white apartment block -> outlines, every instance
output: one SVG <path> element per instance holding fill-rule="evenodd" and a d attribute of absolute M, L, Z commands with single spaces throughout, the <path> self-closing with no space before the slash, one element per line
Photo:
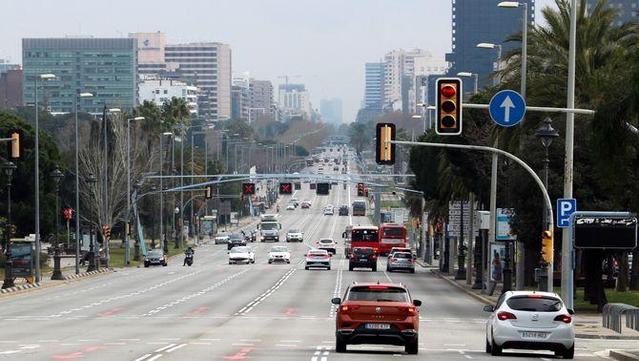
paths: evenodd
<path fill-rule="evenodd" d="M 185 99 L 193 116 L 198 114 L 198 88 L 182 81 L 174 80 L 168 80 L 152 78 L 142 78 L 138 84 L 138 94 L 139 102 L 150 101 L 161 107 L 165 102 L 170 101 L 173 97 Z"/>

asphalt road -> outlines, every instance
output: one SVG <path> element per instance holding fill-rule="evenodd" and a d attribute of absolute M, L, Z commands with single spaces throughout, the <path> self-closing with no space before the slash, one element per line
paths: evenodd
<path fill-rule="evenodd" d="M 242 360 L 308 360 L 313 361 L 414 359 L 443 360 L 492 359 L 553 359 L 550 353 L 516 353 L 494 358 L 484 353 L 484 315 L 481 304 L 421 268 L 414 274 L 386 273 L 384 261 L 380 261 L 378 272 L 362 271 L 349 272 L 344 257 L 341 233 L 347 224 L 369 224 L 366 217 L 322 216 L 324 204 L 350 204 L 355 197 L 353 187 L 344 191 L 341 184 L 333 188 L 330 196 L 316 196 L 303 182 L 303 189 L 295 195 L 299 200 L 310 199 L 313 204 L 311 209 L 284 210 L 287 196 L 281 200 L 283 232 L 293 227 L 305 230 L 305 242 L 288 244 L 292 254 L 292 263 L 268 265 L 266 256 L 272 244 L 252 244 L 256 253 L 256 263 L 251 265 L 228 265 L 226 245 L 207 245 L 197 248 L 193 267 L 182 267 L 182 259 L 172 259 L 168 267 L 123 270 L 96 278 L 13 296 L 0 298 L 0 359 L 31 360 Z M 407 285 L 414 298 L 422 300 L 419 355 L 406 355 L 402 347 L 365 345 L 349 346 L 347 354 L 334 353 L 334 307 L 330 302 L 331 297 L 342 296 L 346 286 L 354 281 L 378 281 L 400 282 Z M 330 270 L 304 270 L 303 255 L 319 237 L 332 237 L 338 241 L 340 247 Z M 575 360 L 597 360 L 608 344 L 596 341 L 578 340 Z"/>

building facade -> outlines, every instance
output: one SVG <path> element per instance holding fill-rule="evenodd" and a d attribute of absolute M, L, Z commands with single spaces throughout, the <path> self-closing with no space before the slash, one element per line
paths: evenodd
<path fill-rule="evenodd" d="M 343 119 L 342 100 L 339 98 L 333 98 L 331 99 L 322 99 L 320 102 L 320 112 L 322 120 L 326 122 L 338 125 L 342 123 Z"/>
<path fill-rule="evenodd" d="M 168 102 L 174 97 L 184 99 L 187 103 L 192 115 L 197 115 L 198 111 L 197 97 L 198 93 L 198 88 L 182 81 L 169 79 L 160 79 L 149 76 L 146 77 L 141 79 L 138 85 L 139 89 L 139 99 L 140 103 L 147 101 L 153 102 L 160 107 L 166 102 Z"/>
<path fill-rule="evenodd" d="M 626 22 L 635 22 L 639 21 L 639 1 L 635 0 L 608 0 L 606 7 L 615 8 L 618 12 L 617 20 L 616 21 L 616 25 L 621 25 Z M 589 13 L 592 8 L 596 5 L 597 1 L 595 0 L 587 0 L 587 9 Z"/>
<path fill-rule="evenodd" d="M 312 115 L 309 94 L 304 84 L 279 84 L 279 107 L 282 113 L 286 117 L 301 116 L 305 117 L 310 120 Z"/>
<path fill-rule="evenodd" d="M 513 8 L 500 8 L 496 5 L 502 0 L 469 1 L 465 0 L 452 0 L 452 52 L 446 55 L 446 60 L 452 64 L 448 74 L 454 75 L 460 72 L 468 72 L 479 74 L 479 86 L 481 87 L 492 84 L 491 77 L 493 70 L 493 65 L 497 60 L 497 49 L 483 49 L 475 47 L 479 43 L 490 43 L 502 45 L 502 55 L 515 48 L 519 48 L 522 44 L 515 42 L 505 42 L 509 36 L 520 33 L 522 29 L 522 23 L 523 7 Z M 521 0 L 520 2 L 527 4 L 528 14 L 528 23 L 532 25 L 535 19 L 535 0 Z"/>
<path fill-rule="evenodd" d="M 272 83 L 267 80 L 262 80 L 250 79 L 249 84 L 250 107 L 248 110 L 248 120 L 259 119 L 266 117 L 270 119 L 275 119 L 276 110 L 274 106 L 273 87 Z"/>
<path fill-rule="evenodd" d="M 57 77 L 44 83 L 40 81 L 38 92 L 39 103 L 44 104 L 52 113 L 66 113 L 75 111 L 75 98 L 79 92 L 92 92 L 94 97 L 81 101 L 79 107 L 81 111 L 97 114 L 102 114 L 104 106 L 117 107 L 127 110 L 132 110 L 136 104 L 137 88 L 137 45 L 135 39 L 119 38 L 33 38 L 22 40 L 23 70 L 23 103 L 34 104 L 35 77 L 48 72 Z"/>
<path fill-rule="evenodd" d="M 231 110 L 231 119 L 243 119 L 248 120 L 249 115 L 248 115 L 250 106 L 251 108 L 250 88 L 249 84 L 250 80 L 246 77 L 239 78 L 234 78 L 232 87 Z"/>
<path fill-rule="evenodd" d="M 382 62 L 365 63 L 365 85 L 364 100 L 363 104 L 364 108 L 377 109 L 381 112 L 384 104 L 384 90 L 385 88 L 384 63 Z"/>
<path fill-rule="evenodd" d="M 22 82 L 23 72 L 21 66 L 16 64 L 11 64 L 0 59 L 0 109 L 14 109 L 23 104 L 22 95 Z"/>
<path fill-rule="evenodd" d="M 165 50 L 165 59 L 168 69 L 173 69 L 182 79 L 187 79 L 200 89 L 200 94 L 198 98 L 199 115 L 208 121 L 224 120 L 231 117 L 231 90 L 232 84 L 231 51 L 229 45 L 215 42 L 207 42 L 205 43 L 193 43 L 166 45 Z"/>
<path fill-rule="evenodd" d="M 165 51 L 166 41 L 165 33 L 157 32 L 152 33 L 144 32 L 139 33 L 130 33 L 129 38 L 137 39 L 138 59 L 138 74 L 141 76 L 147 75 L 160 74 L 166 71 Z"/>

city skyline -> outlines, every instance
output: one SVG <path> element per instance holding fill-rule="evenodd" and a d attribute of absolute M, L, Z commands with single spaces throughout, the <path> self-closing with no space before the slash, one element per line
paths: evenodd
<path fill-rule="evenodd" d="M 440 56 L 451 50 L 451 1 L 428 2 L 409 0 L 400 3 L 389 0 L 366 1 L 356 0 L 343 3 L 337 0 L 330 0 L 320 3 L 275 0 L 267 4 L 255 1 L 236 2 L 227 0 L 206 4 L 188 0 L 182 3 L 187 8 L 199 8 L 196 12 L 179 13 L 157 2 L 143 1 L 132 3 L 120 0 L 99 4 L 68 0 L 53 3 L 42 0 L 34 0 L 27 14 L 22 2 L 11 0 L 2 6 L 6 19 L 0 26 L 0 31 L 7 36 L 0 39 L 0 57 L 21 65 L 21 38 L 37 37 L 91 36 L 98 37 L 127 37 L 128 33 L 161 31 L 167 34 L 167 43 L 210 41 L 229 44 L 233 52 L 233 69 L 238 72 L 249 71 L 257 78 L 271 80 L 275 86 L 284 82 L 280 75 L 300 75 L 294 82 L 306 83 L 313 109 L 319 108 L 320 99 L 336 97 L 343 99 L 345 122 L 354 121 L 364 95 L 364 63 L 381 59 L 388 50 L 421 48 Z M 538 20 L 540 9 L 554 2 L 550 0 L 538 0 L 536 11 Z M 232 16 L 215 17 L 215 21 L 208 21 L 210 14 L 228 13 Z M 429 17 L 428 23 L 423 21 L 424 14 L 442 14 L 437 17 Z M 94 14 L 101 14 L 100 18 L 109 21 L 95 21 Z M 348 15 L 355 12 L 361 15 L 355 18 Z M 243 28 L 237 24 L 252 24 Z M 283 23 L 272 19 L 286 19 Z M 141 18 L 135 14 L 148 14 Z M 124 6 L 129 12 L 121 11 Z"/>

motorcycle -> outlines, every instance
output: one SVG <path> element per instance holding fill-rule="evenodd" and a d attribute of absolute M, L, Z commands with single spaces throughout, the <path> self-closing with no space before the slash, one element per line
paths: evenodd
<path fill-rule="evenodd" d="M 191 253 L 187 253 L 185 256 L 185 261 L 186 263 L 189 267 L 192 266 L 193 262 L 193 254 Z"/>

